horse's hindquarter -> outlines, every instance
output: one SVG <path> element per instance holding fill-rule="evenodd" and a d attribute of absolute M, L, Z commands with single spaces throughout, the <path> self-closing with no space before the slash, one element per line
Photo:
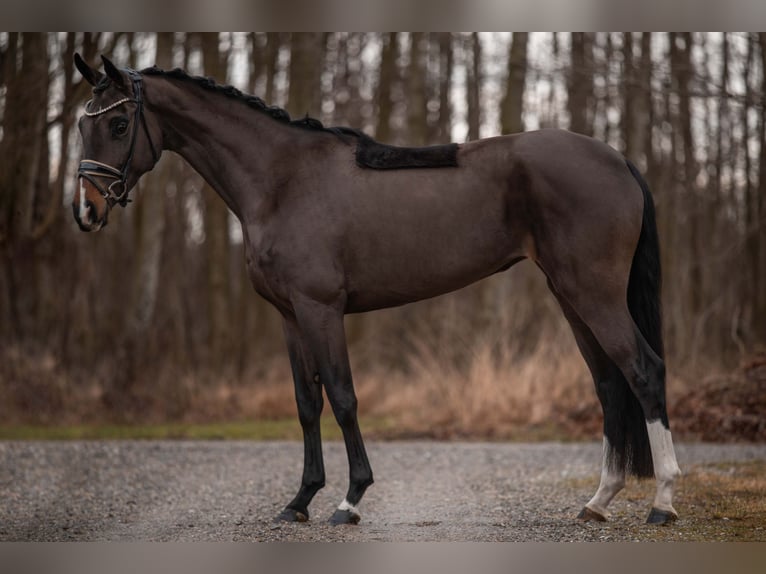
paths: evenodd
<path fill-rule="evenodd" d="M 628 169 L 624 157 L 605 143 L 589 137 L 561 130 L 542 130 L 521 135 L 515 148 L 515 157 L 524 165 L 534 226 L 537 261 L 545 271 L 555 261 L 579 272 L 598 275 L 600 266 L 614 271 L 626 280 L 640 232 L 643 212 L 643 198 L 640 188 Z"/>
<path fill-rule="evenodd" d="M 523 191 L 514 188 L 511 154 L 512 138 L 495 138 L 480 143 L 461 146 L 457 167 L 450 168 L 377 171 L 357 169 L 348 192 L 343 197 L 345 212 L 348 217 L 344 237 L 343 258 L 349 313 L 401 304 L 438 295 L 457 289 L 489 275 L 528 255 L 528 232 L 523 215 Z"/>

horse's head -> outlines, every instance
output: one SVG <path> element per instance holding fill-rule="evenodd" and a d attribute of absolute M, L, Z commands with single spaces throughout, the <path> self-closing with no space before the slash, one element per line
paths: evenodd
<path fill-rule="evenodd" d="M 86 104 L 84 114 L 78 122 L 83 144 L 83 156 L 78 171 L 78 185 L 73 198 L 73 211 L 75 219 L 83 231 L 96 231 L 106 225 L 109 211 L 115 204 L 125 206 L 128 201 L 128 194 L 142 174 L 152 169 L 159 158 L 162 147 L 162 135 L 157 120 L 146 110 L 141 73 L 128 69 L 120 70 L 109 60 L 102 56 L 105 74 L 89 67 L 79 55 L 75 54 L 75 65 L 86 81 L 93 86 L 93 98 Z"/>

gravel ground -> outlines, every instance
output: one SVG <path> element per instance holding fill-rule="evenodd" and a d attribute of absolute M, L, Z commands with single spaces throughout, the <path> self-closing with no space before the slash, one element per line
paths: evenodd
<path fill-rule="evenodd" d="M 302 465 L 302 444 L 292 442 L 88 441 L 80 442 L 0 442 L 0 541 L 284 541 L 584 541 L 645 539 L 654 527 L 642 524 L 652 503 L 619 496 L 612 505 L 613 519 L 605 524 L 581 523 L 573 518 L 589 498 L 600 471 L 600 444 L 531 444 L 396 442 L 369 443 L 368 450 L 376 481 L 361 503 L 362 521 L 358 526 L 331 527 L 325 523 L 346 492 L 347 466 L 343 444 L 335 441 L 324 444 L 327 485 L 313 500 L 311 522 L 304 524 L 276 524 L 271 522 L 298 487 Z M 680 445 L 676 448 L 681 467 L 700 463 L 766 459 L 766 445 Z M 683 509 L 681 520 L 672 527 L 683 531 Z"/>

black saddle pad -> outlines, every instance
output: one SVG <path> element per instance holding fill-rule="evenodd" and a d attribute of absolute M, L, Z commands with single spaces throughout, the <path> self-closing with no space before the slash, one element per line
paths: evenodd
<path fill-rule="evenodd" d="M 381 170 L 392 169 L 457 167 L 457 144 L 438 145 L 423 147 L 401 147 L 384 144 L 376 141 L 369 137 L 366 136 L 359 138 L 356 151 L 356 162 L 360 167 Z"/>

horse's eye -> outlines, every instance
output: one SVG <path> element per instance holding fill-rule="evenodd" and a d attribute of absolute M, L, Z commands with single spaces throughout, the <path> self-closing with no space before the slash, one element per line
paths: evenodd
<path fill-rule="evenodd" d="M 120 136 L 124 135 L 127 131 L 128 125 L 128 121 L 123 118 L 116 118 L 111 124 L 112 132 L 114 136 Z"/>

